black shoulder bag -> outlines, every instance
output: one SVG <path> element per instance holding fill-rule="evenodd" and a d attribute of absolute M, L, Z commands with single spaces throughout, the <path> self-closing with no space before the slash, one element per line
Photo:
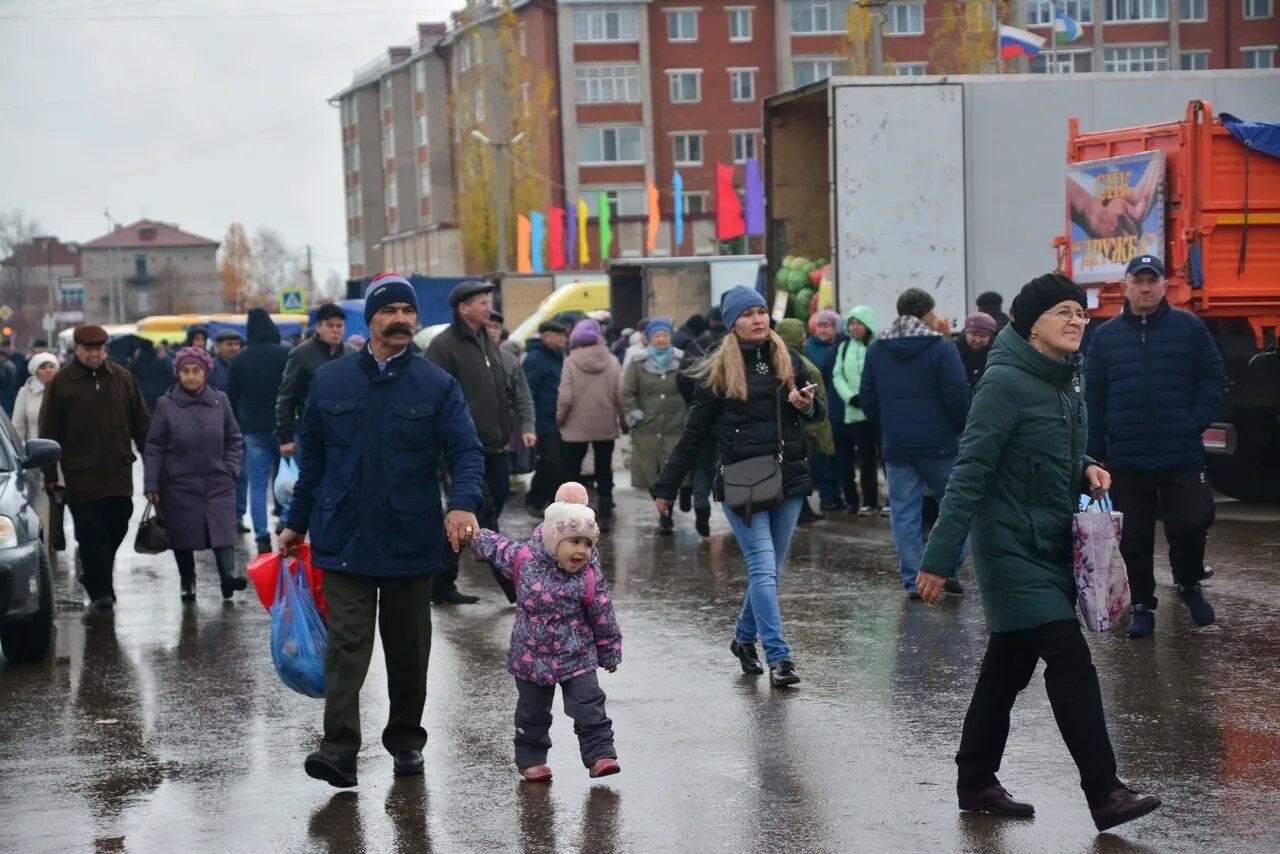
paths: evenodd
<path fill-rule="evenodd" d="M 162 554 L 170 548 L 168 535 L 163 521 L 155 504 L 149 501 L 138 527 L 135 538 L 134 548 L 136 553 L 153 555 Z"/>
<path fill-rule="evenodd" d="M 726 505 L 742 518 L 745 525 L 750 526 L 753 512 L 776 509 L 784 500 L 784 483 L 782 470 L 783 444 L 780 391 L 775 388 L 775 399 L 777 419 L 777 450 L 775 454 L 754 457 L 721 466 L 723 500 Z"/>

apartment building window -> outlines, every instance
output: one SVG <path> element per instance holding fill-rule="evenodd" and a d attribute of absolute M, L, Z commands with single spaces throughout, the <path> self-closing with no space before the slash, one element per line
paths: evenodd
<path fill-rule="evenodd" d="M 731 42 L 750 42 L 753 38 L 753 7 L 732 7 L 727 10 L 729 29 L 729 38 Z"/>
<path fill-rule="evenodd" d="M 472 67 L 482 65 L 482 37 L 480 32 L 476 31 L 471 35 L 472 47 Z"/>
<path fill-rule="evenodd" d="M 358 266 L 362 267 L 365 263 L 365 249 L 363 241 L 358 239 L 349 241 L 348 246 L 350 265 L 354 267 Z"/>
<path fill-rule="evenodd" d="M 348 173 L 355 172 L 358 168 L 358 162 L 356 154 L 356 148 L 354 144 L 346 144 L 343 149 L 344 171 Z"/>
<path fill-rule="evenodd" d="M 1209 64 L 1210 52 L 1206 50 L 1198 51 L 1183 51 L 1180 55 L 1180 64 L 1181 70 L 1209 70 Z"/>
<path fill-rule="evenodd" d="M 396 175 L 393 173 L 388 179 L 385 187 L 386 201 L 386 207 L 388 212 L 394 211 L 397 206 L 397 199 L 398 185 Z"/>
<path fill-rule="evenodd" d="M 695 104 L 701 101 L 701 70 L 683 69 L 676 69 L 667 71 L 670 85 L 670 100 L 672 104 Z"/>
<path fill-rule="evenodd" d="M 643 216 L 647 211 L 647 204 L 644 187 L 604 188 L 584 188 L 585 198 L 590 216 L 595 217 L 599 216 L 599 194 L 603 192 L 610 208 L 610 217 L 627 216 Z"/>
<path fill-rule="evenodd" d="M 466 71 L 470 69 L 472 65 L 470 40 L 464 39 L 458 43 L 458 62 L 460 71 Z"/>
<path fill-rule="evenodd" d="M 580 163 L 588 165 L 593 164 L 640 163 L 644 162 L 642 135 L 642 127 L 638 125 L 615 127 L 584 127 L 579 129 L 578 135 Z"/>
<path fill-rule="evenodd" d="M 889 4 L 884 10 L 885 16 L 884 34 L 889 35 L 907 35 L 911 36 L 924 34 L 924 4 L 920 2 L 903 2 Z"/>
<path fill-rule="evenodd" d="M 703 214 L 708 212 L 708 193 L 705 191 L 688 191 L 683 194 L 683 212 L 686 214 Z"/>
<path fill-rule="evenodd" d="M 524 22 L 518 25 L 517 32 L 518 43 L 520 56 L 524 57 L 528 55 L 527 42 L 527 26 Z"/>
<path fill-rule="evenodd" d="M 383 140 L 383 156 L 384 160 L 389 160 L 393 158 L 395 153 L 395 130 L 394 125 L 387 125 Z"/>
<path fill-rule="evenodd" d="M 1180 16 L 1182 21 L 1187 22 L 1203 22 L 1208 20 L 1208 0 L 1181 0 Z"/>
<path fill-rule="evenodd" d="M 757 148 L 758 130 L 735 130 L 730 132 L 733 144 L 734 162 L 739 164 L 750 158 L 757 158 Z"/>
<path fill-rule="evenodd" d="M 1168 0 L 1106 0 L 1106 21 L 1113 22 L 1168 21 Z"/>
<path fill-rule="evenodd" d="M 1242 66 L 1247 69 L 1270 69 L 1275 67 L 1275 58 L 1276 46 L 1258 46 L 1242 48 Z"/>
<path fill-rule="evenodd" d="M 927 74 L 927 62 L 906 62 L 894 64 L 893 69 L 894 76 L 922 76 Z"/>
<path fill-rule="evenodd" d="M 803 86 L 829 77 L 833 75 L 837 60 L 831 59 L 810 59 L 793 61 L 793 74 L 795 86 Z"/>
<path fill-rule="evenodd" d="M 486 111 L 485 96 L 483 88 L 477 88 L 474 93 L 474 119 L 476 123 L 484 122 L 486 117 Z"/>
<path fill-rule="evenodd" d="M 602 6 L 586 6 L 573 9 L 573 40 L 578 43 L 601 42 L 632 42 L 637 40 L 637 23 L 636 12 L 633 7 L 617 8 Z"/>
<path fill-rule="evenodd" d="M 755 100 L 755 89 L 754 82 L 757 69 L 753 68 L 730 68 L 729 71 L 731 87 L 731 100 L 735 102 L 751 102 Z"/>
<path fill-rule="evenodd" d="M 1152 45 L 1150 46 L 1133 46 L 1109 47 L 1104 49 L 1104 70 L 1108 72 L 1136 72 L 1165 71 L 1169 70 L 1168 49 L 1167 45 Z"/>
<path fill-rule="evenodd" d="M 666 12 L 668 35 L 669 42 L 692 42 L 698 39 L 698 11 L 691 9 L 673 9 Z"/>
<path fill-rule="evenodd" d="M 382 103 L 384 107 L 391 107 L 393 100 L 393 82 L 392 78 L 388 77 L 382 81 L 381 96 L 382 94 Z"/>
<path fill-rule="evenodd" d="M 415 90 L 419 92 L 425 91 L 426 87 L 426 83 L 425 62 L 421 61 L 414 64 L 414 74 Z"/>
<path fill-rule="evenodd" d="M 843 33 L 846 29 L 847 16 L 850 0 L 792 0 L 790 18 L 792 34 Z"/>
<path fill-rule="evenodd" d="M 526 82 L 521 84 L 520 94 L 521 98 L 522 112 L 525 117 L 529 117 L 530 113 L 531 91 L 529 83 Z"/>
<path fill-rule="evenodd" d="M 431 173 L 429 164 L 424 164 L 420 166 L 419 174 L 420 182 L 420 195 L 423 197 L 429 197 L 431 194 Z"/>
<path fill-rule="evenodd" d="M 578 66 L 575 70 L 578 103 L 632 103 L 640 101 L 639 74 L 639 65 L 615 65 L 613 66 Z"/>
<path fill-rule="evenodd" d="M 1031 60 L 1030 69 L 1032 73 L 1048 73 L 1061 74 L 1086 73 L 1093 70 L 1093 50 L 1069 51 L 1058 50 L 1052 56 L 1052 70 L 1050 71 L 1051 55 L 1043 50 L 1039 56 Z"/>
<path fill-rule="evenodd" d="M 1273 0 L 1244 0 L 1244 12 L 1243 17 L 1246 19 L 1264 19 L 1273 17 Z"/>
<path fill-rule="evenodd" d="M 428 144 L 428 131 L 427 116 L 424 114 L 418 114 L 416 124 L 416 144 L 419 146 L 424 146 Z"/>
<path fill-rule="evenodd" d="M 1028 24 L 1032 26 L 1046 26 L 1052 24 L 1055 19 L 1054 5 L 1058 6 L 1069 16 L 1082 24 L 1091 23 L 1093 19 L 1093 0 L 1056 0 L 1056 5 L 1053 0 L 1028 0 L 1027 8 Z"/>
<path fill-rule="evenodd" d="M 701 165 L 703 161 L 703 132 L 695 133 L 678 133 L 672 135 L 674 162 L 676 166 L 690 166 Z"/>
<path fill-rule="evenodd" d="M 348 191 L 346 198 L 346 203 L 347 219 L 353 219 L 361 215 L 362 204 L 362 192 L 358 186 Z"/>

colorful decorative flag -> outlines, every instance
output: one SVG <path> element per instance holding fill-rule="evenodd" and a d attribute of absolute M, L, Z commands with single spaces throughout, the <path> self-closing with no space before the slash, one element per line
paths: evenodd
<path fill-rule="evenodd" d="M 534 211 L 530 213 L 531 233 L 531 240 L 530 259 L 532 271 L 536 273 L 544 273 L 543 252 L 543 245 L 545 237 L 545 217 L 542 213 Z"/>
<path fill-rule="evenodd" d="M 591 260 L 591 249 L 586 243 L 586 219 L 590 215 L 590 211 L 586 209 L 586 201 L 579 199 L 577 203 L 577 262 L 583 266 L 590 264 Z"/>
<path fill-rule="evenodd" d="M 716 163 L 716 235 L 718 240 L 724 241 L 743 236 L 745 228 L 742 212 L 742 204 L 733 182 L 735 171 L 734 166 Z"/>
<path fill-rule="evenodd" d="M 610 251 L 613 238 L 611 226 L 611 209 L 607 194 L 601 191 L 598 195 L 598 211 L 600 254 L 602 266 L 606 265 L 610 256 Z"/>
<path fill-rule="evenodd" d="M 764 186 L 758 162 L 753 158 L 747 158 L 744 163 L 745 183 L 745 232 L 751 236 L 759 236 L 765 234 L 765 197 Z"/>
<path fill-rule="evenodd" d="M 652 181 L 647 181 L 647 211 L 648 221 L 647 225 L 646 246 L 647 252 L 652 254 L 656 251 L 658 234 L 660 225 L 660 202 L 658 190 Z"/>
<path fill-rule="evenodd" d="M 1054 31 L 1055 41 L 1060 44 L 1069 43 L 1082 39 L 1084 34 L 1081 24 L 1076 20 L 1067 15 L 1063 9 L 1055 4 L 1054 8 L 1056 17 L 1054 24 Z"/>
<path fill-rule="evenodd" d="M 674 233 L 673 254 L 677 256 L 684 241 L 684 216 L 683 179 L 680 171 L 675 171 L 673 179 L 674 213 L 673 229 Z"/>
<path fill-rule="evenodd" d="M 553 206 L 549 209 L 548 230 L 549 264 L 552 270 L 566 270 L 565 209 Z M 572 245 L 572 238 L 567 242 Z"/>
<path fill-rule="evenodd" d="M 531 238 L 531 224 L 528 218 L 522 214 L 517 214 L 517 272 L 522 273 L 533 272 L 530 258 Z"/>
<path fill-rule="evenodd" d="M 1001 58 L 1008 59 L 1024 56 L 1031 58 L 1037 57 L 1046 42 L 1045 38 L 1025 30 L 1002 24 L 999 29 Z"/>

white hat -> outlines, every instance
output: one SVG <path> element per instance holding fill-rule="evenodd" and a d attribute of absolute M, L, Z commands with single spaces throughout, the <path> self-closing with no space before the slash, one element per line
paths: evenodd
<path fill-rule="evenodd" d="M 554 502 L 545 509 L 542 527 L 542 538 L 548 553 L 554 556 L 561 541 L 575 537 L 582 537 L 590 540 L 593 545 L 598 541 L 599 531 L 594 512 L 590 507 L 584 504 L 563 502 Z"/>

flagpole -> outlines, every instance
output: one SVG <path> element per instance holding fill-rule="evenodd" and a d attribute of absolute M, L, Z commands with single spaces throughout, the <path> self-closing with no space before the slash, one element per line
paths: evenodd
<path fill-rule="evenodd" d="M 1051 10 L 1053 14 L 1051 18 L 1049 35 L 1050 41 L 1050 69 L 1049 73 L 1056 74 L 1057 48 L 1056 28 L 1057 22 L 1057 5 L 1056 0 L 1051 5 Z"/>

